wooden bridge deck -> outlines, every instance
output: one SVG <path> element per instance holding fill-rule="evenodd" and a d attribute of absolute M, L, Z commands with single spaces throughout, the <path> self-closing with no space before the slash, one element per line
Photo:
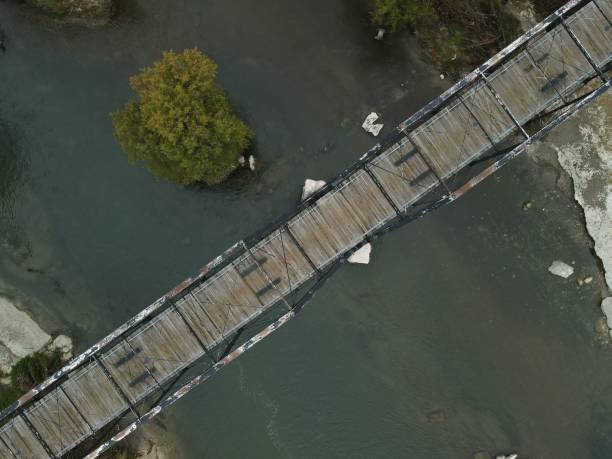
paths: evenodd
<path fill-rule="evenodd" d="M 0 459 L 60 457 L 119 417 L 130 412 L 137 418 L 139 404 L 185 368 L 203 357 L 215 360 L 216 350 L 241 328 L 277 304 L 292 310 L 286 298 L 300 286 L 314 278 L 367 237 L 397 218 L 432 190 L 449 186 L 445 181 L 487 151 L 495 151 L 509 137 L 523 135 L 529 141 L 524 125 L 548 108 L 565 103 L 586 80 L 598 77 L 606 84 L 605 69 L 612 57 L 612 0 L 582 2 L 575 0 L 559 11 L 564 21 L 552 17 L 537 30 L 494 58 L 444 95 L 438 106 L 401 125 L 395 141 L 383 151 L 375 151 L 302 206 L 299 211 L 253 244 L 239 243 L 221 269 L 211 269 L 212 275 L 205 271 L 155 303 L 140 315 L 85 353 L 3 413 L 3 423 L 0 429 Z"/>

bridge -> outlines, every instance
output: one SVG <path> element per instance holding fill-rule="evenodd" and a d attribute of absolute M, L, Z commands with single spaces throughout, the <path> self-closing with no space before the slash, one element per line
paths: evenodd
<path fill-rule="evenodd" d="M 456 200 L 610 87 L 610 62 L 612 58 L 612 0 L 572 0 L 403 122 L 396 130 L 288 215 L 235 245 L 44 381 L 0 413 L 0 459 L 78 457 L 96 458 L 297 315 L 323 284 L 357 249 L 394 229 Z"/>

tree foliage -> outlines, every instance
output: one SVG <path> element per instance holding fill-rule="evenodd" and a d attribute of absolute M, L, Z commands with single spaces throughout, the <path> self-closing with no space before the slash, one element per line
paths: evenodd
<path fill-rule="evenodd" d="M 139 101 L 130 101 L 125 108 L 112 114 L 117 137 L 131 162 L 144 161 L 154 174 L 181 184 L 204 182 L 210 185 L 220 183 L 233 170 L 239 157 L 249 145 L 252 134 L 249 128 L 232 113 L 229 103 L 222 89 L 215 82 L 217 66 L 214 62 L 196 49 L 187 49 L 181 53 L 165 52 L 161 60 L 130 79 L 131 87 L 138 93 Z"/>

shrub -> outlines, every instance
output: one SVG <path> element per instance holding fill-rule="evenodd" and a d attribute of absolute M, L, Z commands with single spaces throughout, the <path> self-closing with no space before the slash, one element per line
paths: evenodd
<path fill-rule="evenodd" d="M 11 370 L 10 376 L 12 389 L 21 393 L 26 392 L 36 385 L 43 381 L 56 370 L 62 366 L 61 352 L 56 350 L 51 352 L 43 352 L 45 351 L 36 352 L 19 360 Z"/>
<path fill-rule="evenodd" d="M 183 185 L 202 181 L 212 186 L 224 180 L 235 167 L 239 157 L 249 145 L 252 134 L 248 127 L 233 114 L 223 91 L 215 82 L 217 67 L 215 63 L 196 49 L 188 49 L 181 53 L 165 52 L 162 60 L 131 78 L 129 83 L 139 96 L 139 101 L 129 102 L 125 108 L 112 114 L 112 118 L 118 139 L 131 162 L 144 161 L 152 173 Z"/>
<path fill-rule="evenodd" d="M 0 385 L 0 410 L 4 409 L 18 399 L 20 395 L 26 392 L 43 381 L 62 366 L 61 352 L 58 349 L 50 352 L 44 351 L 36 352 L 18 361 L 11 369 L 9 385 Z"/>

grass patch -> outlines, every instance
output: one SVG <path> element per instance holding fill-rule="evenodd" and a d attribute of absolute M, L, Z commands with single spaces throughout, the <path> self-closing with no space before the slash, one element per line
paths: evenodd
<path fill-rule="evenodd" d="M 13 367 L 10 374 L 10 385 L 0 386 L 0 410 L 5 408 L 15 401 L 19 396 L 43 381 L 62 366 L 61 352 L 57 350 L 49 352 L 39 351 L 18 361 Z"/>

